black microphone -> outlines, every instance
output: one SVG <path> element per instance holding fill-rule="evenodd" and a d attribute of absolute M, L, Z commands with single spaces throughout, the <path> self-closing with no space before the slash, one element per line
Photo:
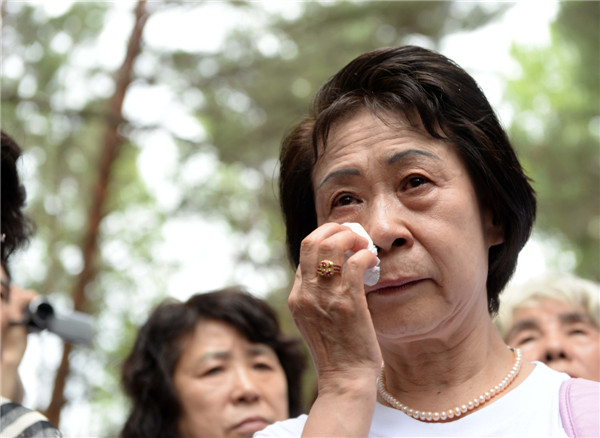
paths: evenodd
<path fill-rule="evenodd" d="M 57 312 L 45 296 L 36 296 L 30 302 L 24 313 L 24 322 L 29 333 L 36 333 L 46 329 L 51 332 L 56 334 L 66 341 L 75 344 L 90 344 L 92 337 L 93 317 L 85 313 L 75 311 L 71 311 L 67 313 L 61 313 Z"/>

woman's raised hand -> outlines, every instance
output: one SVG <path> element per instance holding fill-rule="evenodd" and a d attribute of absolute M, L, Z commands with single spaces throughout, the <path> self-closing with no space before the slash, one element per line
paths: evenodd
<path fill-rule="evenodd" d="M 328 223 L 319 227 L 303 240 L 301 247 L 300 262 L 288 303 L 294 319 L 311 351 L 319 380 L 319 391 L 326 390 L 328 382 L 345 381 L 347 386 L 348 378 L 375 379 L 381 365 L 381 358 L 371 317 L 368 309 L 363 280 L 366 270 L 377 264 L 377 257 L 367 250 L 368 241 L 345 226 L 335 223 Z M 338 265 L 343 265 L 344 253 L 349 250 L 355 252 L 347 261 L 343 269 L 330 276 L 321 276 L 316 269 L 322 260 L 328 260 Z"/>

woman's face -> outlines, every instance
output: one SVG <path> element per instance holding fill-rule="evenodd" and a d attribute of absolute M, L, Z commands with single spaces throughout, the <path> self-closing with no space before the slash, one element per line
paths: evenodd
<path fill-rule="evenodd" d="M 502 242 L 502 232 L 494 225 L 490 214 L 481 210 L 468 172 L 452 145 L 435 139 L 398 121 L 390 127 L 366 110 L 334 126 L 330 133 L 327 148 L 313 170 L 313 181 L 318 225 L 328 222 L 360 222 L 379 248 L 381 275 L 377 285 L 365 289 L 369 307 L 378 336 L 383 345 L 386 340 L 401 337 L 405 340 L 448 337 L 460 327 L 476 327 L 476 322 L 487 317 L 486 285 L 489 247 Z"/>
<path fill-rule="evenodd" d="M 600 381 L 600 329 L 592 320 L 586 309 L 561 300 L 546 298 L 527 303 L 513 312 L 512 327 L 506 338 L 507 344 L 521 349 L 524 360 L 544 362 L 550 367 L 559 371 L 568 373 L 573 377 L 578 377 Z"/>
<path fill-rule="evenodd" d="M 180 436 L 184 438 L 203 437 L 219 438 L 230 437 L 252 437 L 253 433 L 276 421 L 288 419 L 288 407 L 287 384 L 285 374 L 274 351 L 265 344 L 252 344 L 232 326 L 217 320 L 205 320 L 198 323 L 192 336 L 184 343 L 183 352 L 175 368 L 174 383 L 182 408 L 182 413 L 178 423 Z"/>

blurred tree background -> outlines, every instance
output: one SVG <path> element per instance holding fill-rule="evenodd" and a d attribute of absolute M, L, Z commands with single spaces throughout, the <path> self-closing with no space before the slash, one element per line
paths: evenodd
<path fill-rule="evenodd" d="M 562 2 L 556 19 L 551 28 L 551 46 L 534 50 L 526 47 L 513 47 L 513 53 L 521 68 L 521 76 L 508 82 L 507 99 L 514 108 L 514 118 L 510 128 L 511 137 L 521 156 L 526 169 L 533 181 L 538 195 L 539 209 L 536 231 L 559 248 L 554 256 L 557 266 L 565 265 L 584 277 L 600 280 L 600 80 L 598 72 L 600 65 L 600 2 Z"/>
<path fill-rule="evenodd" d="M 2 4 L 2 127 L 23 146 L 29 213 L 37 224 L 37 233 L 29 248 L 13 261 L 16 280 L 49 296 L 56 304 L 95 314 L 97 325 L 95 340 L 91 348 L 64 346 L 45 334 L 37 346 L 45 352 L 32 377 L 40 394 L 25 400 L 57 421 L 66 436 L 115 436 L 128 409 L 119 387 L 119 368 L 151 306 L 171 294 L 177 265 L 166 246 L 178 233 L 184 235 L 180 250 L 197 268 L 197 278 L 176 291 L 179 296 L 239 283 L 269 300 L 278 309 L 286 331 L 294 332 L 285 301 L 293 274 L 286 257 L 284 233 L 276 196 L 278 144 L 286 131 L 301 118 L 318 86 L 358 54 L 376 47 L 412 43 L 439 50 L 445 36 L 475 29 L 500 19 L 511 3 L 418 2 L 250 2 L 242 1 L 66 2 L 29 3 L 4 0 Z M 510 131 L 540 198 L 537 235 L 556 246 L 556 265 L 598 280 L 600 226 L 599 167 L 599 2 L 563 2 L 552 28 L 552 44 L 544 48 L 513 47 L 514 56 L 520 67 L 519 76 L 508 78 L 506 99 L 512 109 Z M 221 271 L 203 268 L 203 262 L 223 257 Z M 309 372 L 305 394 L 312 393 L 312 377 Z M 197 27 L 182 25 L 197 19 Z"/>

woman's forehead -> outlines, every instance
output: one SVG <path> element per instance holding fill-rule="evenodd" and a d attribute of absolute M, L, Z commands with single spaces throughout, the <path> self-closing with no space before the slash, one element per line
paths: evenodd
<path fill-rule="evenodd" d="M 362 132 L 368 129 L 378 131 L 385 128 L 400 131 L 404 129 L 419 129 L 424 130 L 419 117 L 415 121 L 411 121 L 402 113 L 395 113 L 383 110 L 375 112 L 365 108 L 361 108 L 348 114 L 332 123 L 329 128 L 328 140 L 328 144 L 336 140 L 343 140 L 345 136 L 351 135 L 357 131 Z"/>
<path fill-rule="evenodd" d="M 384 162 L 390 160 L 402 150 L 415 149 L 421 150 L 425 154 L 441 154 L 451 147 L 448 142 L 434 138 L 424 131 L 402 119 L 392 120 L 388 117 L 384 119 L 365 110 L 335 125 L 328 136 L 328 142 L 324 150 L 321 145 L 319 158 L 313 169 L 313 181 L 318 184 L 319 175 L 344 162 L 355 159 L 355 154 L 368 154 L 369 159 L 377 154 Z"/>

